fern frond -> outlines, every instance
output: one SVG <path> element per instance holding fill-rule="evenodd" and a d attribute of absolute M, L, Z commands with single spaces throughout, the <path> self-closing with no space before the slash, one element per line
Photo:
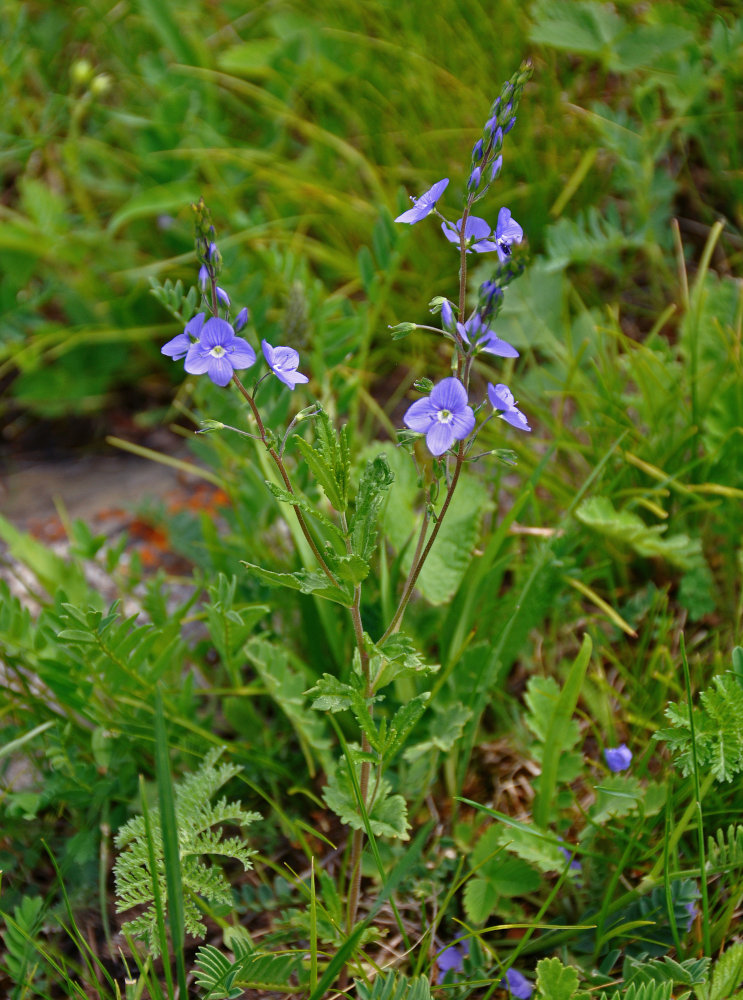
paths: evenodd
<path fill-rule="evenodd" d="M 217 765 L 221 749 L 209 751 L 199 770 L 181 780 L 175 787 L 175 804 L 181 878 L 184 889 L 184 911 L 186 931 L 196 936 L 206 933 L 195 897 L 202 897 L 213 903 L 231 903 L 231 889 L 219 865 L 205 863 L 205 858 L 217 856 L 238 860 L 246 871 L 251 868 L 254 852 L 240 836 L 224 837 L 222 824 L 243 827 L 249 826 L 260 814 L 244 810 L 240 803 L 228 803 L 224 797 L 213 805 L 209 799 L 241 769 L 232 764 Z M 153 878 L 157 879 L 161 895 L 167 906 L 165 868 L 159 810 L 151 809 L 151 833 L 153 854 L 156 860 L 156 873 L 151 872 L 147 839 L 143 817 L 136 817 L 124 824 L 114 840 L 121 852 L 114 867 L 118 913 L 141 905 L 146 907 L 144 912 L 123 926 L 133 935 L 147 938 L 153 953 L 157 955 L 156 913 L 153 903 Z"/>

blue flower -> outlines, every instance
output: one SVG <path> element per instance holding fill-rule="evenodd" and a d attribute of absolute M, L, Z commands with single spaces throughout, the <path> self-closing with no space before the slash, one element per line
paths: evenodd
<path fill-rule="evenodd" d="M 462 440 L 470 434 L 475 424 L 474 410 L 467 404 L 467 394 L 463 385 L 457 378 L 449 377 L 435 385 L 429 397 L 414 402 L 404 416 L 403 420 L 406 426 L 412 430 L 426 435 L 426 443 L 429 450 L 434 456 L 440 456 L 451 448 L 455 440 Z"/>
<path fill-rule="evenodd" d="M 566 861 L 570 861 L 569 870 L 578 872 L 582 870 L 581 862 L 574 858 L 572 853 L 566 846 L 559 846 L 559 849 Z"/>
<path fill-rule="evenodd" d="M 694 901 L 689 901 L 683 905 L 689 916 L 686 926 L 686 932 L 690 931 L 699 912 Z"/>
<path fill-rule="evenodd" d="M 507 971 L 505 976 L 500 985 L 507 987 L 511 995 L 519 1000 L 529 1000 L 534 988 L 532 984 L 519 972 L 512 968 Z"/>
<path fill-rule="evenodd" d="M 610 770 L 616 773 L 628 769 L 632 761 L 633 754 L 623 742 L 619 747 L 613 748 L 605 748 L 604 753 L 605 761 Z"/>
<path fill-rule="evenodd" d="M 307 383 L 309 380 L 307 376 L 296 371 L 299 361 L 299 353 L 291 347 L 272 347 L 266 340 L 262 340 L 262 347 L 264 356 L 270 368 L 280 381 L 284 383 L 292 391 L 297 383 Z"/>
<path fill-rule="evenodd" d="M 235 331 L 238 332 L 247 324 L 249 317 L 249 311 L 247 307 L 244 307 L 238 314 L 235 320 L 234 327 Z"/>
<path fill-rule="evenodd" d="M 531 430 L 526 417 L 517 407 L 513 395 L 507 385 L 503 384 L 494 385 L 489 383 L 487 389 L 489 400 L 500 417 L 513 426 L 519 429 L 530 432 Z"/>
<path fill-rule="evenodd" d="M 438 970 L 436 981 L 439 986 L 446 980 L 448 973 L 457 973 L 462 971 L 464 959 L 469 953 L 469 945 L 467 941 L 462 941 L 457 945 L 453 945 L 446 948 L 438 955 L 436 962 Z"/>
<path fill-rule="evenodd" d="M 212 317 L 201 326 L 199 339 L 188 348 L 184 368 L 191 374 L 207 374 L 214 383 L 220 386 L 226 386 L 231 379 L 234 371 L 250 367 L 255 361 L 255 352 L 248 342 L 236 336 L 232 327 L 226 320 Z"/>
<path fill-rule="evenodd" d="M 448 299 L 444 299 L 441 308 L 441 316 L 443 325 L 445 329 L 450 330 L 455 326 L 455 320 L 453 310 L 451 304 Z"/>
<path fill-rule="evenodd" d="M 474 343 L 479 349 L 498 356 L 515 358 L 519 356 L 519 352 L 511 345 L 497 336 L 485 323 L 479 313 L 475 313 L 465 324 L 457 322 L 457 329 L 465 342 L 469 344 Z"/>
<path fill-rule="evenodd" d="M 465 224 L 465 244 L 468 252 L 490 252 L 498 249 L 497 243 L 487 238 L 491 236 L 491 229 L 489 225 L 484 219 L 474 216 L 469 216 Z M 460 246 L 460 236 L 462 225 L 462 218 L 453 225 L 445 220 L 442 224 L 442 231 L 449 242 Z"/>
<path fill-rule="evenodd" d="M 169 341 L 161 348 L 161 352 L 175 360 L 179 360 L 187 355 L 190 348 L 194 342 L 198 342 L 203 324 L 206 315 L 202 312 L 193 317 L 187 324 L 183 332 Z"/>
<path fill-rule="evenodd" d="M 516 221 L 512 219 L 510 210 L 504 207 L 499 212 L 495 235 L 495 248 L 501 261 L 505 261 L 511 255 L 511 245 L 514 243 L 520 243 L 523 237 L 523 229 Z"/>
<path fill-rule="evenodd" d="M 393 221 L 403 223 L 414 224 L 420 221 L 428 215 L 434 210 L 436 201 L 438 200 L 449 183 L 449 179 L 445 178 L 436 183 L 427 191 L 417 199 L 412 198 L 415 206 L 400 215 Z"/>

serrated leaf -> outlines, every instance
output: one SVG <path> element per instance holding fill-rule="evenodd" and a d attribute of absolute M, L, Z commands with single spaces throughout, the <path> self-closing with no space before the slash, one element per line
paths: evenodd
<path fill-rule="evenodd" d="M 647 526 L 639 516 L 628 510 L 617 511 L 609 498 L 597 496 L 586 499 L 578 507 L 575 515 L 581 523 L 614 542 L 628 546 L 644 558 L 661 557 L 683 570 L 688 570 L 699 564 L 702 558 L 701 540 L 681 534 L 663 538 L 666 525 Z"/>
<path fill-rule="evenodd" d="M 709 1000 L 726 1000 L 743 982 L 743 943 L 737 942 L 730 946 L 716 962 L 713 970 Z"/>
<path fill-rule="evenodd" d="M 458 702 L 444 708 L 434 705 L 435 710 L 431 718 L 429 730 L 429 739 L 406 749 L 403 755 L 405 759 L 411 762 L 432 751 L 440 751 L 447 754 L 462 735 L 463 727 L 472 715 L 471 709 Z"/>
<path fill-rule="evenodd" d="M 424 976 L 416 976 L 409 980 L 400 972 L 394 970 L 380 973 L 374 980 L 371 986 L 359 979 L 354 981 L 359 1000 L 431 1000 L 430 983 Z"/>
<path fill-rule="evenodd" d="M 466 915 L 473 924 L 480 924 L 485 922 L 497 905 L 499 896 L 498 891 L 488 879 L 476 876 L 469 879 L 465 886 L 463 900 Z"/>
<path fill-rule="evenodd" d="M 334 586 L 322 571 L 301 570 L 293 572 L 278 572 L 265 569 L 243 560 L 242 564 L 252 573 L 260 579 L 272 586 L 282 586 L 329 600 L 347 607 L 351 607 L 353 603 L 353 596 L 351 591 Z"/>
<path fill-rule="evenodd" d="M 373 676 L 375 691 L 392 682 L 395 678 L 415 674 L 436 672 L 440 669 L 440 665 L 427 663 L 420 654 L 412 639 L 404 633 L 399 632 L 392 635 L 382 644 L 375 647 Z"/>
<path fill-rule="evenodd" d="M 269 480 L 265 480 L 267 486 L 275 498 L 281 502 L 296 506 L 304 513 L 313 518 L 323 525 L 340 546 L 345 546 L 345 537 L 343 533 L 334 522 L 319 510 L 316 505 L 309 502 L 305 497 L 292 493 Z"/>
<path fill-rule="evenodd" d="M 537 988 L 543 1000 L 571 1000 L 578 986 L 578 972 L 572 967 L 563 965 L 558 958 L 546 958 L 539 961 L 537 965 Z"/>
<path fill-rule="evenodd" d="M 367 805 L 367 812 L 371 829 L 374 835 L 409 840 L 406 802 L 400 794 L 391 794 L 391 784 L 384 778 L 374 783 L 375 793 L 371 806 Z M 323 798 L 330 809 L 347 825 L 356 830 L 364 830 L 365 826 L 357 802 L 354 786 L 348 770 L 348 762 L 344 759 L 338 763 L 323 792 Z M 360 763 L 356 762 L 357 780 L 360 773 Z"/>
<path fill-rule="evenodd" d="M 334 509 L 340 512 L 346 511 L 350 477 L 350 459 L 345 425 L 337 434 L 326 411 L 321 410 L 313 417 L 313 425 L 315 433 L 315 448 L 298 435 L 294 435 L 293 439 Z"/>
<path fill-rule="evenodd" d="M 395 755 L 404 744 L 409 734 L 425 711 L 428 702 L 431 696 L 429 692 L 424 692 L 409 701 L 398 709 L 390 722 L 385 742 L 381 750 L 383 758 L 387 763 Z"/>
<path fill-rule="evenodd" d="M 643 793 L 641 785 L 637 778 L 627 775 L 612 775 L 603 780 L 600 786 L 596 786 L 596 801 L 590 813 L 592 823 L 603 825 L 611 818 L 618 818 L 628 815 L 636 810 Z"/>
<path fill-rule="evenodd" d="M 356 499 L 356 508 L 350 524 L 351 541 L 353 552 L 363 559 L 368 561 L 374 552 L 377 533 L 377 523 L 382 505 L 394 480 L 394 476 L 385 454 L 379 454 L 367 463 L 361 478 Z"/>

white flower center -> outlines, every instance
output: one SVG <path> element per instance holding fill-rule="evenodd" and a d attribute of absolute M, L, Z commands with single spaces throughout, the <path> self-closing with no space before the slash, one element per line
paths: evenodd
<path fill-rule="evenodd" d="M 218 358 L 222 357 L 226 352 L 224 347 L 220 345 L 217 345 L 211 349 L 210 353 L 213 357 Z"/>
<path fill-rule="evenodd" d="M 453 415 L 450 410 L 445 409 L 441 409 L 436 413 L 436 418 L 440 423 L 444 424 L 448 424 L 453 420 Z"/>

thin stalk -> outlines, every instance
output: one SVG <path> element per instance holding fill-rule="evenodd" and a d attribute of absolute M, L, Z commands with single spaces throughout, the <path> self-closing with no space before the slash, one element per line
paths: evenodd
<path fill-rule="evenodd" d="M 423 552 L 409 575 L 406 585 L 394 616 L 383 636 L 378 640 L 380 644 L 398 630 L 407 605 L 421 571 L 434 543 L 455 491 L 464 461 L 464 444 L 460 441 L 458 447 L 455 466 L 451 481 L 442 507 Z"/>
<path fill-rule="evenodd" d="M 363 830 L 355 830 L 353 835 L 349 879 L 350 880 L 347 911 L 347 928 L 349 936 L 353 930 L 359 905 L 361 874 L 361 856 L 363 849 Z M 360 611 L 361 595 L 361 583 L 354 587 L 354 600 L 350 610 L 353 626 L 356 645 L 359 655 L 366 688 L 365 693 L 367 698 L 372 698 L 373 690 L 368 653 L 365 646 L 362 620 Z M 371 773 L 371 763 L 365 759 L 361 764 L 359 785 L 361 801 L 365 809 L 367 803 L 368 791 Z M 345 534 L 348 553 L 352 551 L 345 514 L 341 513 L 342 526 Z M 362 730 L 361 737 L 362 752 L 366 754 L 371 753 L 371 747 L 366 733 Z"/>
<path fill-rule="evenodd" d="M 241 382 L 236 373 L 233 373 L 233 381 L 250 406 L 257 423 L 261 440 L 266 448 L 278 469 L 287 491 L 294 496 L 292 485 L 282 459 L 273 447 L 268 441 L 265 428 L 253 398 Z M 338 582 L 334 575 L 323 558 L 311 534 L 308 526 L 299 507 L 291 504 L 301 529 L 319 565 L 322 570 L 334 586 L 339 586 Z"/>

